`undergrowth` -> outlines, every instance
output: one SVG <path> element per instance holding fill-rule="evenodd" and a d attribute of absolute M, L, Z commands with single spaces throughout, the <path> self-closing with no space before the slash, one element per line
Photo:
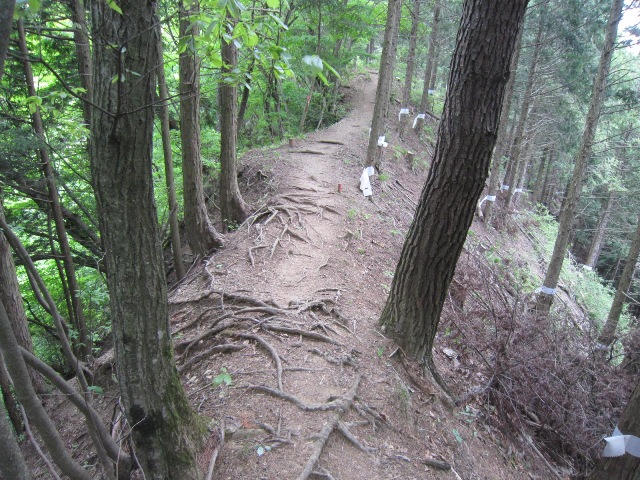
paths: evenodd
<path fill-rule="evenodd" d="M 459 405 L 477 404 L 490 423 L 521 438 L 524 445 L 530 436 L 542 451 L 577 479 L 588 472 L 602 451 L 601 438 L 611 433 L 630 393 L 634 379 L 630 367 L 623 362 L 608 361 L 595 346 L 603 315 L 611 301 L 611 291 L 594 276 L 573 264 L 566 266 L 561 282 L 587 314 L 583 314 L 574 305 L 556 301 L 550 317 L 542 318 L 535 314 L 535 286 L 541 281 L 526 264 L 470 241 L 465 254 L 460 257 L 454 280 L 455 287 L 442 315 L 439 342 L 457 351 L 463 378 L 474 380 L 451 386 L 457 391 Z M 524 219 L 519 228 L 533 241 L 541 261 L 548 260 L 553 244 L 554 227 L 547 217 L 538 213 Z M 624 341 L 640 343 L 640 338 L 626 337 Z"/>

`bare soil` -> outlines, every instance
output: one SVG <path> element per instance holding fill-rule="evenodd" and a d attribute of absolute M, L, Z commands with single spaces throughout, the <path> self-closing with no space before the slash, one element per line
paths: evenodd
<path fill-rule="evenodd" d="M 428 147 L 410 131 L 402 143 L 397 136 L 397 107 L 391 106 L 391 128 L 380 174 L 373 177 L 373 200 L 364 197 L 359 189 L 378 75 L 369 73 L 356 76 L 345 91 L 351 110 L 338 124 L 277 147 L 252 150 L 242 158 L 241 189 L 257 213 L 226 238 L 226 246 L 193 266 L 185 279 L 170 288 L 171 317 L 177 360 L 193 409 L 211 421 L 211 431 L 224 424 L 225 441 L 217 459 L 213 479 L 290 479 L 313 478 L 357 480 L 384 479 L 506 479 L 554 478 L 535 452 L 514 437 L 505 436 L 474 401 L 456 407 L 410 363 L 403 362 L 393 343 L 380 331 L 377 321 L 389 290 L 399 253 L 427 172 L 418 160 L 411 166 L 403 155 L 408 149 L 427 159 Z M 438 342 L 435 355 L 440 373 L 455 392 L 463 392 L 479 383 L 468 371 L 463 376 L 456 358 Z M 117 408 L 115 394 L 107 392 L 99 401 L 106 418 Z M 214 445 L 213 436 L 200 456 L 205 471 Z M 72 444 L 83 440 L 82 428 L 77 425 L 75 432 L 67 432 Z M 60 405 L 60 420 L 68 424 L 73 411 Z M 473 227 L 486 242 L 493 233 L 481 225 Z"/>

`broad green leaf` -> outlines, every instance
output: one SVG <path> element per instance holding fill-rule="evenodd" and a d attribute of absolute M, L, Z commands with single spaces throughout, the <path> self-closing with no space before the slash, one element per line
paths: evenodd
<path fill-rule="evenodd" d="M 316 55 L 307 55 L 302 58 L 302 62 L 305 68 L 312 77 L 321 73 L 323 69 L 323 61 Z"/>
<path fill-rule="evenodd" d="M 267 0 L 267 4 L 269 8 L 274 9 L 278 9 L 280 5 L 280 0 Z"/>
<path fill-rule="evenodd" d="M 279 26 L 285 30 L 288 30 L 288 26 L 276 15 L 271 12 L 268 12 L 269 17 L 271 17 Z"/>
<path fill-rule="evenodd" d="M 107 3 L 109 7 L 121 15 L 123 15 L 123 12 L 121 8 L 119 7 L 115 1 L 116 0 L 107 0 Z"/>

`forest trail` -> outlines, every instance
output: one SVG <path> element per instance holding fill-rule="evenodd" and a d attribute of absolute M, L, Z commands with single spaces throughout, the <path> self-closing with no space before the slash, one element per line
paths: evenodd
<path fill-rule="evenodd" d="M 513 458 L 507 452 L 502 435 L 469 410 L 452 409 L 433 386 L 419 379 L 401 362 L 393 344 L 379 330 L 377 323 L 426 172 L 406 163 L 394 149 L 395 123 L 384 156 L 384 176 L 373 179 L 374 202 L 364 197 L 358 187 L 364 159 L 376 88 L 376 74 L 367 73 L 356 76 L 345 93 L 352 110 L 338 124 L 276 148 L 255 150 L 243 156 L 242 190 L 257 212 L 226 239 L 226 246 L 194 266 L 184 280 L 170 290 L 171 319 L 177 360 L 192 405 L 200 415 L 214 419 L 211 429 L 224 424 L 226 440 L 216 464 L 214 479 L 363 479 L 481 478 L 494 479 L 547 478 L 548 471 Z M 201 460 L 204 469 L 215 446 L 213 434 Z M 452 367 L 442 364 L 445 375 L 457 376 Z M 450 363 L 441 353 L 437 359 Z"/>

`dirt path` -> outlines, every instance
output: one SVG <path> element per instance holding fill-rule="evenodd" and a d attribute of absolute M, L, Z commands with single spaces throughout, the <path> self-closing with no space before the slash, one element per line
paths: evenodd
<path fill-rule="evenodd" d="M 375 73 L 356 77 L 347 92 L 353 110 L 340 123 L 279 148 L 249 152 L 244 158 L 244 193 L 257 207 L 257 214 L 227 238 L 227 247 L 198 265 L 170 295 L 178 363 L 192 403 L 199 413 L 225 423 L 226 441 L 216 465 L 216 479 L 354 479 L 482 478 L 501 479 L 530 478 L 517 461 L 508 466 L 487 427 L 444 407 L 429 385 L 412 383 L 394 351 L 394 345 L 377 330 L 377 322 L 425 174 L 415 175 L 402 159 L 395 159 L 393 146 L 385 154 L 385 177 L 374 181 L 375 203 L 364 198 L 357 185 L 362 170 L 376 86 Z M 445 471 L 426 465 L 431 460 L 447 461 L 454 468 Z M 392 131 L 388 139 L 392 146 L 395 139 Z M 203 467 L 209 461 L 206 453 L 202 459 Z"/>

